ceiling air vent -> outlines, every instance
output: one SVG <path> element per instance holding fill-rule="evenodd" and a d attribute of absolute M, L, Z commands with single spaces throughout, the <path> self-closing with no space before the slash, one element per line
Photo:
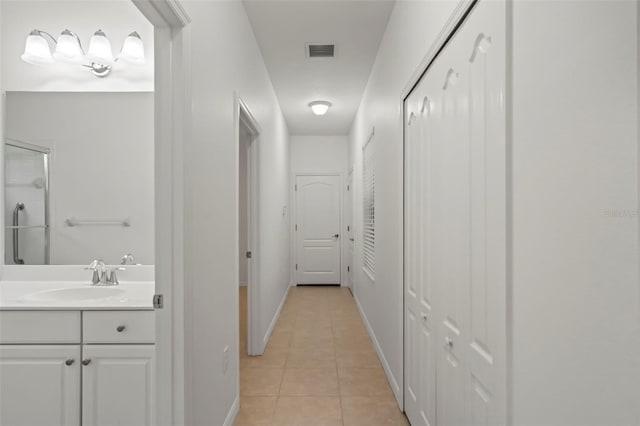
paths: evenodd
<path fill-rule="evenodd" d="M 331 58 L 335 56 L 335 44 L 313 43 L 308 43 L 307 46 L 308 57 L 313 58 Z"/>

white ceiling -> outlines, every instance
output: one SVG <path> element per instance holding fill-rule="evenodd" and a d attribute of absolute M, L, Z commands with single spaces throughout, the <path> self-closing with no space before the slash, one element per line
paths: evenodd
<path fill-rule="evenodd" d="M 394 4 L 392 0 L 359 1 L 349 0 L 336 1 L 298 0 L 280 1 L 262 0 L 244 0 L 245 6 L 291 134 L 296 135 L 347 135 L 356 112 L 389 17 Z M 336 43 L 336 58 L 308 58 L 304 47 L 307 42 Z M 329 100 L 333 105 L 325 116 L 315 116 L 307 105 L 314 100 Z"/>

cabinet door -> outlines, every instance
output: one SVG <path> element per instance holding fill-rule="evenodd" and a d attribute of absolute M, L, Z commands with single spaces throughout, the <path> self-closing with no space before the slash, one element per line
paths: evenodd
<path fill-rule="evenodd" d="M 83 391 L 82 416 L 83 426 L 152 426 L 154 409 L 154 345 L 84 345 L 83 350 L 83 373 L 82 377 Z"/>
<path fill-rule="evenodd" d="M 80 346 L 34 345 L 25 346 L 19 345 L 14 346 L 2 345 L 0 349 L 0 424 L 10 426 L 80 426 Z"/>

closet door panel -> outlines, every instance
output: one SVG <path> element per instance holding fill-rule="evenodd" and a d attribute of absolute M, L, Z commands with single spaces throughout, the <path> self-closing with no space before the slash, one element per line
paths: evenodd
<path fill-rule="evenodd" d="M 465 388 L 468 364 L 465 344 L 468 338 L 468 327 L 469 301 L 468 292 L 470 277 L 470 229 L 469 206 L 470 202 L 468 101 L 467 97 L 469 81 L 463 63 L 460 59 L 460 45 L 454 40 L 443 52 L 439 59 L 443 67 L 434 71 L 441 83 L 442 123 L 441 131 L 442 149 L 441 163 L 444 167 L 444 178 L 437 183 L 446 214 L 442 218 L 442 227 L 446 236 L 440 247 L 442 251 L 444 270 L 438 281 L 441 309 L 441 318 L 437 374 L 438 394 L 437 417 L 439 426 L 461 426 L 467 424 L 467 405 Z"/>
<path fill-rule="evenodd" d="M 502 2 L 480 2 L 461 34 L 461 43 L 466 47 L 467 71 L 469 78 L 469 99 L 471 195 L 470 212 L 471 233 L 470 332 L 468 343 L 469 376 L 467 382 L 470 404 L 470 423 L 476 425 L 506 424 L 506 361 L 506 178 L 505 79 L 505 33 L 504 29 L 505 11 Z"/>
<path fill-rule="evenodd" d="M 405 179 L 405 354 L 406 411 L 412 423 L 445 426 L 506 424 L 506 216 L 505 43 L 505 8 L 503 2 L 481 0 L 445 48 L 436 59 L 406 102 Z"/>

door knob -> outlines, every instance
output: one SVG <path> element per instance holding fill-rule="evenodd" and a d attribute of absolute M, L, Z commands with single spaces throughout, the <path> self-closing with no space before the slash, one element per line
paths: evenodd
<path fill-rule="evenodd" d="M 335 234 L 334 237 L 335 238 L 339 238 L 339 234 Z"/>

